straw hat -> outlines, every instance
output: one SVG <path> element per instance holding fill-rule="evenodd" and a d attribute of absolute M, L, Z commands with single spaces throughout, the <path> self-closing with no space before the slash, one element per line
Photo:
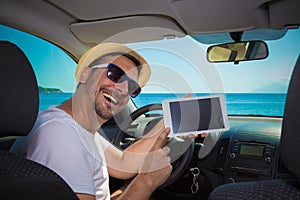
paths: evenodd
<path fill-rule="evenodd" d="M 117 52 L 127 53 L 137 59 L 141 64 L 141 69 L 139 73 L 139 76 L 137 81 L 140 87 L 143 87 L 149 79 L 151 74 L 151 70 L 149 65 L 145 59 L 142 56 L 132 49 L 124 45 L 116 43 L 102 43 L 93 47 L 83 54 L 78 63 L 77 66 L 75 74 L 77 83 L 79 82 L 79 78 L 83 68 L 87 66 L 97 59 L 98 58 L 106 54 Z"/>

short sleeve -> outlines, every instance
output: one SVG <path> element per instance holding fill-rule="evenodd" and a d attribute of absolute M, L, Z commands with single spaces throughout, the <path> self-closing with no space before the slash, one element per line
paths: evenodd
<path fill-rule="evenodd" d="M 95 138 L 95 143 L 96 143 L 98 147 L 99 144 L 104 152 L 105 152 L 105 150 L 112 144 L 100 134 L 97 132 L 96 131 Z"/>
<path fill-rule="evenodd" d="M 76 193 L 85 193 L 95 195 L 95 189 L 92 170 L 94 170 L 94 159 L 89 157 L 76 132 L 78 131 L 74 126 L 64 121 L 54 119 L 50 121 L 38 128 L 37 128 L 35 133 L 31 135 L 27 143 L 28 146 L 27 151 L 27 158 L 38 162 L 49 167 L 61 176 L 70 186 Z"/>

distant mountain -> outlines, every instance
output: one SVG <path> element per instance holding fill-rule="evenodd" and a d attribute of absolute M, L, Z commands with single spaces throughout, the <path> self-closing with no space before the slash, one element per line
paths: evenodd
<path fill-rule="evenodd" d="M 60 89 L 56 88 L 46 88 L 39 86 L 38 85 L 38 89 L 39 93 L 63 93 Z"/>
<path fill-rule="evenodd" d="M 287 86 L 280 83 L 275 83 L 273 84 L 267 85 L 262 87 L 258 89 L 253 91 L 253 92 L 262 93 L 286 93 L 288 88 Z"/>

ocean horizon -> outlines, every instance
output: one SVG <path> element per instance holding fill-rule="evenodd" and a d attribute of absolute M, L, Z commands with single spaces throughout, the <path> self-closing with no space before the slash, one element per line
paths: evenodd
<path fill-rule="evenodd" d="M 226 107 L 228 115 L 253 115 L 276 116 L 280 117 L 284 115 L 283 114 L 286 96 L 286 93 L 226 93 L 224 94 L 226 101 Z M 166 93 L 142 93 L 137 97 L 133 99 L 137 107 L 140 107 L 144 105 L 155 103 L 161 103 L 165 99 L 172 99 L 182 97 L 186 95 L 185 93 L 172 94 Z M 40 111 L 48 108 L 53 105 L 58 105 L 72 96 L 72 93 L 40 93 L 40 105 L 39 109 Z M 197 93 L 192 96 L 203 96 L 208 95 L 208 93 Z"/>

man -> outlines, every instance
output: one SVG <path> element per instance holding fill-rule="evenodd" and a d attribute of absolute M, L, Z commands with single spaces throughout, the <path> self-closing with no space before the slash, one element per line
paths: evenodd
<path fill-rule="evenodd" d="M 98 44 L 85 53 L 79 61 L 76 71 L 77 89 L 72 97 L 58 106 L 52 107 L 40 113 L 34 127 L 28 137 L 16 141 L 11 150 L 26 157 L 49 167 L 63 177 L 81 200 L 100 199 L 110 199 L 110 194 L 108 182 L 109 175 L 120 179 L 134 178 L 125 190 L 119 195 L 117 199 L 149 199 L 152 192 L 168 178 L 172 170 L 170 159 L 167 155 L 169 151 L 168 147 L 163 147 L 170 129 L 164 127 L 161 120 L 149 133 L 146 138 L 142 138 L 124 151 L 120 151 L 96 132 L 106 121 L 124 109 L 130 97 L 135 97 L 140 91 L 140 87 L 144 86 L 150 77 L 150 68 L 147 62 L 137 53 L 126 46 L 114 43 Z"/>

